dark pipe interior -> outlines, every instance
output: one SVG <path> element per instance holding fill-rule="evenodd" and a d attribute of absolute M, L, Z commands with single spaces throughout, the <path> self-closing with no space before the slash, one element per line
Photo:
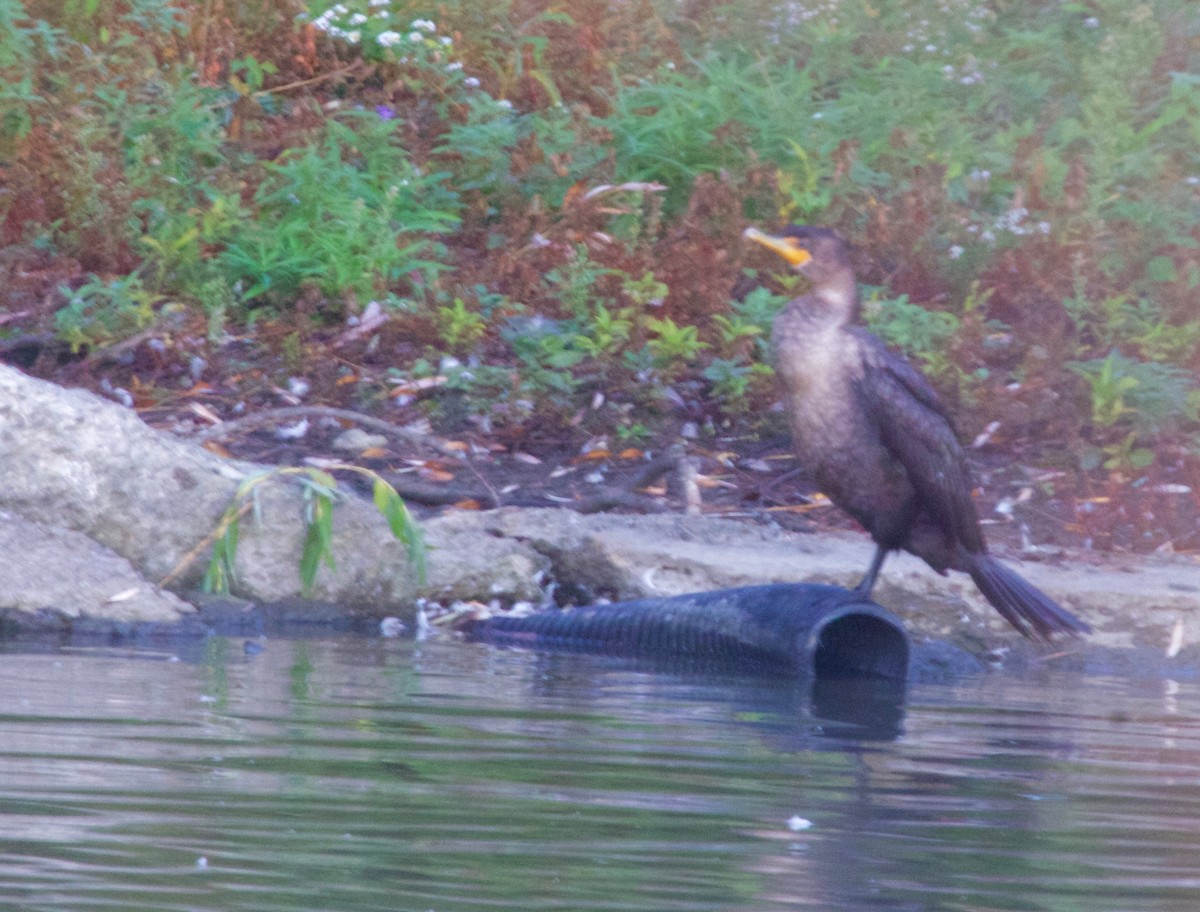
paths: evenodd
<path fill-rule="evenodd" d="M 850 612 L 828 621 L 820 630 L 813 659 L 813 671 L 820 677 L 867 676 L 903 680 L 907 675 L 908 645 L 903 630 L 882 618 L 868 613 Z"/>

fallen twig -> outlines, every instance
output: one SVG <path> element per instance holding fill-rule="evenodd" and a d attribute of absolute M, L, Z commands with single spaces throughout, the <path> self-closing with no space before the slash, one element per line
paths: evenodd
<path fill-rule="evenodd" d="M 239 519 L 252 509 L 254 503 L 247 501 L 241 505 L 233 516 L 224 517 L 220 523 L 178 562 L 158 583 L 158 588 L 165 588 L 183 573 L 191 567 L 201 554 L 225 534 L 231 521 Z"/>
<path fill-rule="evenodd" d="M 328 418 L 352 422 L 413 446 L 430 448 L 440 453 L 452 452 L 440 441 L 431 435 L 394 425 L 386 421 L 350 410 L 316 405 L 299 405 L 263 410 L 207 428 L 197 433 L 194 438 L 201 443 L 230 437 L 272 422 L 293 420 L 297 418 Z"/>

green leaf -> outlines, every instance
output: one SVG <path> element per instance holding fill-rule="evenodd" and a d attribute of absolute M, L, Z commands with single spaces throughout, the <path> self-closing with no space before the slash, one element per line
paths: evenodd
<path fill-rule="evenodd" d="M 425 582 L 425 544 L 419 527 L 415 522 L 402 499 L 392 486 L 383 479 L 376 475 L 373 487 L 373 499 L 376 507 L 387 522 L 394 537 L 406 546 L 409 559 L 419 582 Z"/>
<path fill-rule="evenodd" d="M 315 523 L 309 523 L 299 565 L 302 595 L 308 596 L 312 593 L 321 558 L 321 540 Z"/>
<path fill-rule="evenodd" d="M 1172 258 L 1160 255 L 1152 258 L 1146 265 L 1146 274 L 1150 280 L 1159 283 L 1171 283 L 1176 281 L 1177 275 L 1175 264 Z"/>
<path fill-rule="evenodd" d="M 322 562 L 332 569 L 336 569 L 336 563 L 332 549 L 332 527 L 333 499 L 317 493 L 311 503 L 311 514 L 300 563 L 300 569 L 302 592 L 306 597 L 311 596 L 317 573 Z"/>
<path fill-rule="evenodd" d="M 1129 453 L 1129 461 L 1131 465 L 1137 468 L 1143 468 L 1149 466 L 1154 462 L 1155 458 L 1154 452 L 1146 448 L 1136 448 Z"/>

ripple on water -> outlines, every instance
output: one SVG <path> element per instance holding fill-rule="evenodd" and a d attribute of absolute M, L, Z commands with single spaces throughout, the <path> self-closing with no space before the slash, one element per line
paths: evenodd
<path fill-rule="evenodd" d="M 1047 673 L 1033 677 L 997 674 L 913 689 L 893 737 L 856 737 L 853 729 L 814 716 L 809 692 L 793 683 L 646 673 L 584 656 L 542 657 L 449 641 L 418 644 L 393 640 L 266 641 L 259 655 L 218 638 L 177 662 L 170 653 L 100 650 L 7 652 L 0 663 L 0 904 L 32 910 L 412 910 L 1053 909 L 1191 910 L 1200 907 L 1200 710 L 1197 687 Z"/>

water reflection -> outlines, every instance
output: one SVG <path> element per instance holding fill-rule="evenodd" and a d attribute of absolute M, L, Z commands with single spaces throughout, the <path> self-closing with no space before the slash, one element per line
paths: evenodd
<path fill-rule="evenodd" d="M 1195 684 L 1150 683 L 1057 674 L 977 676 L 951 684 L 914 686 L 903 717 L 893 711 L 880 725 L 837 719 L 829 696 L 792 681 L 654 673 L 586 656 L 541 657 L 451 641 L 422 643 L 349 638 L 323 641 L 266 640 L 259 655 L 247 655 L 238 639 L 196 642 L 191 654 L 88 649 L 0 654 L 0 906 L 26 909 L 353 910 L 1066 909 L 1087 905 L 1128 910 L 1194 909 L 1200 899 L 1200 702 Z"/>

